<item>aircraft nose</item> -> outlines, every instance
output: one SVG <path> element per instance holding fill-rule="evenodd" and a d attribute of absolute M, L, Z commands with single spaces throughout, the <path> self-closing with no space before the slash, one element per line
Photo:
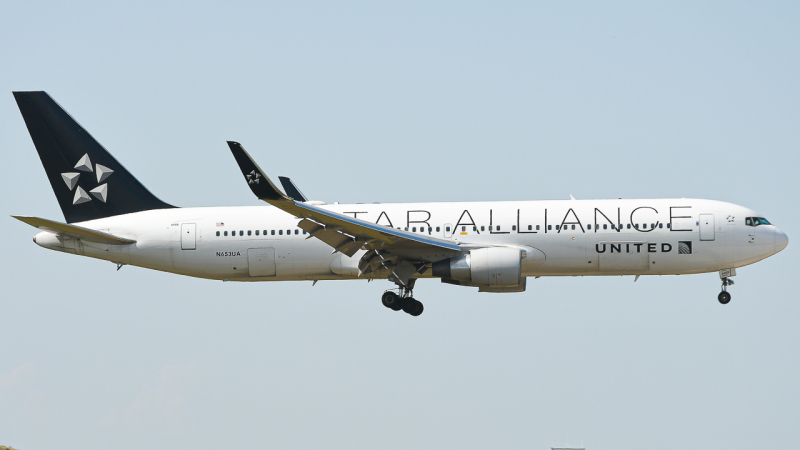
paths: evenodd
<path fill-rule="evenodd" d="M 776 228 L 774 235 L 774 249 L 776 253 L 781 251 L 787 247 L 789 241 L 788 237 L 785 233 L 780 230 Z"/>

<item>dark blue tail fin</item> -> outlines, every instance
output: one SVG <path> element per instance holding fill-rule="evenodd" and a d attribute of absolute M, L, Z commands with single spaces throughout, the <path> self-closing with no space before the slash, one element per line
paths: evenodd
<path fill-rule="evenodd" d="M 161 201 L 151 193 L 132 175 L 101 145 L 44 91 L 36 92 L 17 92 L 13 93 L 65 218 L 68 223 L 79 222 L 141 211 L 175 207 Z"/>

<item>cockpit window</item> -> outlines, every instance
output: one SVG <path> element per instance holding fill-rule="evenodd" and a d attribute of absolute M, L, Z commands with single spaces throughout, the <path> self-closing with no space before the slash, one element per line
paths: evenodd
<path fill-rule="evenodd" d="M 753 227 L 761 225 L 771 225 L 769 221 L 762 217 L 747 217 L 745 220 L 745 225 L 748 226 L 753 226 Z"/>

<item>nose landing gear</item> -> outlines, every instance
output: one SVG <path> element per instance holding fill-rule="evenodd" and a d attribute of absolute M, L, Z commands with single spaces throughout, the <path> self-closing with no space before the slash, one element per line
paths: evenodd
<path fill-rule="evenodd" d="M 727 286 L 734 284 L 734 281 L 727 277 L 722 277 L 722 290 L 718 296 L 718 301 L 722 304 L 728 304 L 731 299 L 731 294 L 727 292 Z"/>

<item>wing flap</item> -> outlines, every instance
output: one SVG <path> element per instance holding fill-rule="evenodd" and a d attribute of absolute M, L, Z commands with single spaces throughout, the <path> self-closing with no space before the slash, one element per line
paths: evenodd
<path fill-rule="evenodd" d="M 99 231 L 87 228 L 36 217 L 22 216 L 11 216 L 38 229 L 91 242 L 113 245 L 127 245 L 136 243 L 136 240 L 127 239 Z"/>

